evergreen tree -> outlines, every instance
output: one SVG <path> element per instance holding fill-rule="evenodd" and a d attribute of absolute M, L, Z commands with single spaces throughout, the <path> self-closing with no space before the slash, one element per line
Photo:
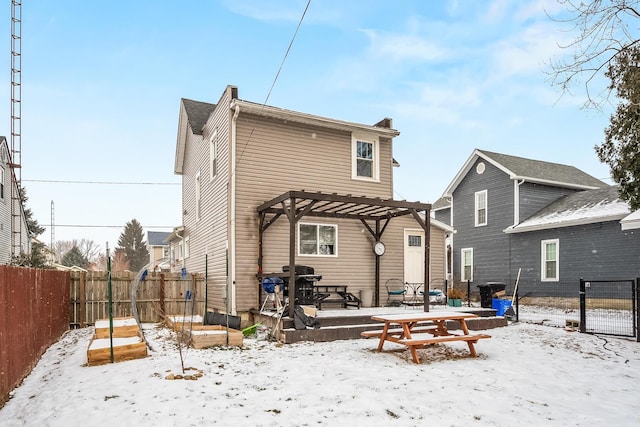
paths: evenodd
<path fill-rule="evenodd" d="M 61 261 L 61 264 L 70 267 L 75 265 L 82 268 L 86 268 L 88 266 L 89 262 L 85 256 L 81 252 L 77 246 L 74 246 L 64 255 Z"/>
<path fill-rule="evenodd" d="M 11 263 L 15 265 L 38 268 L 47 267 L 46 246 L 42 243 L 34 240 L 31 245 L 31 253 L 21 253 L 18 255 L 14 256 Z M 38 221 L 34 218 L 31 209 L 26 207 L 26 203 L 28 200 L 26 189 L 20 185 L 19 189 L 21 200 L 23 210 L 27 227 L 30 237 L 35 238 L 44 232 L 45 228 L 39 225 Z"/>
<path fill-rule="evenodd" d="M 129 263 L 129 267 L 131 271 L 137 271 L 149 263 L 149 253 L 147 249 L 146 243 L 144 240 L 142 227 L 138 221 L 134 218 L 130 222 L 126 223 L 123 231 L 118 240 L 118 249 L 123 250 Z"/>
<path fill-rule="evenodd" d="M 610 125 L 605 131 L 605 142 L 595 148 L 601 161 L 609 165 L 613 179 L 620 185 L 620 196 L 629 203 L 632 210 L 640 209 L 640 51 L 640 47 L 634 46 L 621 53 L 614 59 L 609 67 L 607 75 L 611 80 L 611 89 L 615 90 L 620 102 L 615 112 L 610 119 Z"/>

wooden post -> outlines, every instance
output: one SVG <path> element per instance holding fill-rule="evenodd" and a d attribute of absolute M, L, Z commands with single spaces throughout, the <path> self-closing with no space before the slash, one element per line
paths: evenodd
<path fill-rule="evenodd" d="M 162 320 L 166 319 L 165 318 L 165 277 L 164 273 L 160 273 L 159 277 L 160 277 L 159 303 L 160 307 L 160 315 Z"/>
<path fill-rule="evenodd" d="M 78 310 L 79 318 L 78 320 L 80 329 L 86 327 L 86 272 L 79 272 L 79 287 Z"/>

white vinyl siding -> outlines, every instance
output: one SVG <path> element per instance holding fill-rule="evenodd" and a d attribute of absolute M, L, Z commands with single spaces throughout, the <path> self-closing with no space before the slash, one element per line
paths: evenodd
<path fill-rule="evenodd" d="M 473 248 L 465 248 L 461 250 L 461 281 L 473 281 Z"/>
<path fill-rule="evenodd" d="M 299 223 L 298 228 L 298 255 L 325 256 L 337 256 L 337 225 Z"/>
<path fill-rule="evenodd" d="M 541 281 L 559 281 L 559 239 L 553 239 L 551 240 L 543 240 L 541 243 Z"/>
<path fill-rule="evenodd" d="M 377 138 L 369 138 L 356 136 L 354 135 L 352 139 L 352 178 L 365 180 L 380 181 L 379 172 L 380 168 L 379 163 L 379 144 Z"/>
<path fill-rule="evenodd" d="M 483 190 L 475 193 L 475 226 L 483 226 L 487 225 L 487 190 Z"/>

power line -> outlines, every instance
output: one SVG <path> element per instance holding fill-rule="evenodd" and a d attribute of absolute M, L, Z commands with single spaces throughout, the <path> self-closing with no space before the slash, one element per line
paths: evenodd
<path fill-rule="evenodd" d="M 279 77 L 281 71 L 287 58 L 289 53 L 296 38 L 301 25 L 309 7 L 312 0 L 308 0 L 307 4 L 299 21 L 295 31 L 281 63 L 266 97 L 262 105 L 262 109 L 265 107 L 269 99 L 273 89 Z M 241 152 L 236 161 L 236 164 L 241 160 L 243 156 L 246 149 L 250 142 L 255 129 L 256 128 L 252 128 L 249 136 Z M 236 165 L 233 165 L 233 169 L 232 173 L 235 173 Z"/>
<path fill-rule="evenodd" d="M 114 181 L 86 181 L 64 180 L 56 180 L 34 179 L 22 179 L 22 181 L 28 182 L 51 183 L 78 184 L 94 184 L 117 185 L 181 185 L 181 183 L 157 182 L 136 182 Z"/>
<path fill-rule="evenodd" d="M 269 98 L 287 58 L 291 48 L 296 38 L 297 34 L 312 0 L 308 0 L 308 2 L 298 23 L 297 27 L 295 31 L 288 47 L 275 77 L 265 100 L 263 106 L 267 104 Z"/>
<path fill-rule="evenodd" d="M 76 224 L 56 224 L 53 226 L 57 227 L 78 228 L 124 228 L 124 225 L 98 225 Z M 142 226 L 142 228 L 167 229 L 165 228 L 173 229 L 176 225 L 167 226 L 163 226 L 157 225 L 155 226 Z M 52 224 L 41 224 L 41 226 L 46 227 L 52 227 Z"/>

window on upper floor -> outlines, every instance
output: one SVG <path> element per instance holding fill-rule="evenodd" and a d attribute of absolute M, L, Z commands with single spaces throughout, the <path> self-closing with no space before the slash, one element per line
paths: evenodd
<path fill-rule="evenodd" d="M 473 248 L 462 248 L 461 251 L 461 281 L 473 281 Z"/>
<path fill-rule="evenodd" d="M 0 168 L 0 200 L 4 200 L 4 197 L 5 177 L 4 169 L 1 165 Z"/>
<path fill-rule="evenodd" d="M 201 175 L 200 171 L 196 174 L 195 185 L 195 211 L 196 221 L 199 221 L 201 217 Z"/>
<path fill-rule="evenodd" d="M 487 225 L 487 190 L 483 190 L 475 193 L 475 226 L 482 226 Z"/>
<path fill-rule="evenodd" d="M 298 234 L 298 255 L 327 256 L 337 256 L 337 225 L 299 223 Z"/>
<path fill-rule="evenodd" d="M 559 239 L 552 239 L 550 240 L 543 240 L 541 243 L 541 281 L 559 281 Z"/>
<path fill-rule="evenodd" d="M 209 141 L 209 148 L 210 152 L 209 155 L 210 159 L 209 164 L 209 173 L 210 181 L 213 180 L 217 173 L 217 165 L 218 147 L 218 143 L 217 128 L 213 133 Z"/>
<path fill-rule="evenodd" d="M 377 138 L 367 138 L 354 135 L 352 138 L 352 178 L 355 179 L 379 181 L 379 144 Z"/>

